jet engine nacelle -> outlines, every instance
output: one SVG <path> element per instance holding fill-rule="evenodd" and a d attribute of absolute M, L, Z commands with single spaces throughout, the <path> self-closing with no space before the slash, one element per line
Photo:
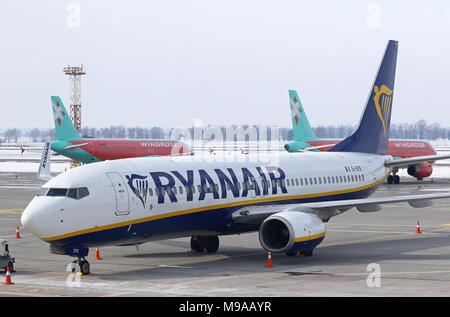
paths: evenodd
<path fill-rule="evenodd" d="M 422 179 L 431 175 L 433 170 L 432 165 L 427 162 L 423 162 L 418 164 L 409 166 L 407 170 L 408 174 L 418 179 Z"/>
<path fill-rule="evenodd" d="M 298 252 L 312 251 L 323 239 L 325 235 L 325 225 L 319 217 L 313 214 L 301 212 L 289 211 L 284 211 L 275 214 L 264 220 L 259 229 L 259 237 L 261 245 L 267 250 L 273 252 L 300 251 Z"/>
<path fill-rule="evenodd" d="M 310 145 L 304 142 L 300 141 L 291 141 L 284 145 L 284 149 L 288 152 L 297 152 L 306 148 L 306 147 L 310 147 Z"/>
<path fill-rule="evenodd" d="M 295 148 L 295 144 L 294 142 L 290 142 L 284 145 L 284 149 L 288 152 L 293 152 L 293 148 Z"/>

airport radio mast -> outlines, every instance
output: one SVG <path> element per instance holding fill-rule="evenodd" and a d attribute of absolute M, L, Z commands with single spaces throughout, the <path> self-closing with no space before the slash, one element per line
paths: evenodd
<path fill-rule="evenodd" d="M 70 104 L 70 115 L 72 119 L 75 128 L 81 135 L 81 76 L 86 74 L 83 65 L 79 66 L 72 66 L 68 65 L 67 67 L 64 67 L 64 73 L 69 76 L 71 89 Z"/>

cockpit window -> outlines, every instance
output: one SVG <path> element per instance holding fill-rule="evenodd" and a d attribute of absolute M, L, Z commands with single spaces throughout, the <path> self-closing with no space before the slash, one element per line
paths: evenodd
<path fill-rule="evenodd" d="M 38 196 L 51 196 L 66 197 L 78 200 L 83 198 L 89 195 L 89 191 L 87 187 L 81 187 L 79 188 L 43 188 L 39 191 Z"/>
<path fill-rule="evenodd" d="M 85 187 L 80 187 L 82 188 L 78 188 L 78 199 L 81 199 L 89 195 L 89 192 L 87 188 Z"/>
<path fill-rule="evenodd" d="M 50 188 L 46 195 L 47 196 L 66 196 L 67 194 L 68 189 L 60 188 Z"/>
<path fill-rule="evenodd" d="M 67 197 L 75 199 L 78 199 L 78 195 L 77 192 L 78 192 L 76 188 L 72 188 L 68 190 L 68 192 Z"/>
<path fill-rule="evenodd" d="M 37 196 L 46 196 L 47 193 L 49 189 L 47 188 L 41 188 Z"/>

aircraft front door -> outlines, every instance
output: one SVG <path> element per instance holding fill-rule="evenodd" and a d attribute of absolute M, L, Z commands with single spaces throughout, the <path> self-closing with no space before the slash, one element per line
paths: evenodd
<path fill-rule="evenodd" d="M 125 215 L 129 214 L 129 197 L 128 190 L 124 181 L 120 174 L 115 172 L 106 173 L 106 174 L 110 180 L 115 193 L 116 203 L 116 212 L 115 210 L 116 215 Z"/>

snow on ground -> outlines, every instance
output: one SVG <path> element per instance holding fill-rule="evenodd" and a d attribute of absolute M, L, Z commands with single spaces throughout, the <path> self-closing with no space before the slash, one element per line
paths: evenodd
<path fill-rule="evenodd" d="M 27 150 L 23 153 L 21 153 L 20 148 L 15 149 L 16 144 L 10 144 L 11 147 L 7 149 L 0 147 L 0 172 L 24 172 L 37 173 L 42 152 L 41 150 Z M 450 159 L 445 160 L 440 160 L 433 165 L 433 173 L 431 177 L 440 178 L 450 178 Z M 63 156 L 56 156 L 52 155 L 51 172 L 54 173 L 59 173 L 69 169 L 70 167 L 69 159 Z M 446 155 L 450 154 L 450 140 L 439 139 L 441 140 L 428 141 L 436 150 L 438 155 Z M 406 169 L 401 169 L 398 174 L 402 177 L 410 177 L 407 173 Z M 42 147 L 44 143 L 38 143 L 36 144 L 29 144 L 35 147 Z M 25 160 L 34 161 L 36 162 L 20 162 Z M 7 144 L 3 144 L 4 147 Z"/>
<path fill-rule="evenodd" d="M 19 158 L 16 157 L 4 162 L 0 162 L 0 172 L 8 172 L 23 173 L 21 172 L 37 173 L 39 162 L 21 162 Z M 433 167 L 433 173 L 431 177 L 436 178 L 450 178 L 450 160 L 442 160 L 437 163 Z M 60 173 L 66 170 L 70 169 L 70 162 L 55 162 L 51 161 L 51 173 Z M 401 169 L 398 173 L 399 176 L 404 177 L 410 177 L 407 173 L 407 169 Z M 438 154 L 450 154 L 450 151 L 446 153 L 442 152 L 438 152 Z M 446 164 L 444 165 L 438 165 L 440 164 Z"/>
<path fill-rule="evenodd" d="M 22 172 L 26 173 L 28 172 L 33 173 L 37 173 L 39 166 L 39 162 L 36 163 L 32 162 L 25 162 L 9 161 L 4 162 L 0 162 L 0 172 L 11 172 L 22 173 Z M 70 162 L 60 163 L 55 163 L 51 162 L 51 173 L 60 173 L 66 170 L 70 169 Z"/>
<path fill-rule="evenodd" d="M 27 150 L 23 153 L 22 154 L 20 149 L 14 150 L 16 149 L 10 149 L 6 150 L 4 149 L 0 149 L 0 160 L 12 160 L 16 161 L 25 160 L 33 160 L 40 161 L 42 154 L 42 150 Z M 53 151 L 52 154 L 52 160 L 66 161 L 70 160 L 68 158 L 61 155 L 56 156 Z"/>
<path fill-rule="evenodd" d="M 433 147 L 448 146 L 450 147 L 450 140 L 448 139 L 439 139 L 435 140 L 432 140 L 428 141 Z"/>

